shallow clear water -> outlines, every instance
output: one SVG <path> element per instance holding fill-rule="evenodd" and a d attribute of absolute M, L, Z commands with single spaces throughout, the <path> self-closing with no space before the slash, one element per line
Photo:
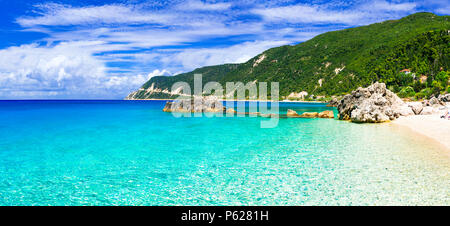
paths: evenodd
<path fill-rule="evenodd" d="M 366 125 L 326 119 L 280 119 L 278 127 L 270 129 L 260 129 L 260 121 L 267 118 L 236 117 L 230 118 L 175 118 L 169 113 L 161 112 L 164 101 L 0 101 L 0 205 L 386 205 L 393 204 L 416 205 L 450 205 L 450 158 L 447 150 L 421 137 L 390 124 Z M 301 111 L 320 111 L 328 109 L 322 105 L 282 104 L 283 110 L 290 108 Z"/>

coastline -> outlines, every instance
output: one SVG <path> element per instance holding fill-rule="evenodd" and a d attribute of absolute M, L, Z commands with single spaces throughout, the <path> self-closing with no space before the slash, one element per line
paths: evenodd
<path fill-rule="evenodd" d="M 235 101 L 254 102 L 276 102 L 295 103 L 317 103 L 326 104 L 330 102 L 314 101 L 301 101 L 283 100 L 278 101 L 266 100 L 248 100 L 224 99 L 217 99 L 220 101 Z M 134 100 L 141 101 L 172 101 L 176 99 L 156 99 L 152 98 L 150 99 L 125 99 L 123 100 L 132 101 L 136 101 Z"/>
<path fill-rule="evenodd" d="M 440 115 L 433 114 L 435 115 L 417 115 L 401 117 L 391 122 L 394 124 L 406 128 L 412 131 L 419 135 L 427 137 L 443 146 L 447 149 L 447 153 L 450 153 L 450 120 L 440 118 Z"/>
<path fill-rule="evenodd" d="M 445 148 L 446 153 L 450 154 L 450 133 L 447 131 L 450 131 L 450 120 L 441 119 L 439 114 L 434 114 L 432 115 L 422 115 L 402 116 L 395 120 L 391 121 L 394 125 L 403 127 L 413 132 L 418 135 L 429 138 L 429 140 L 438 144 Z M 300 101 L 282 100 L 275 102 L 295 103 L 320 103 L 325 104 L 329 102 L 311 101 Z M 235 100 L 219 99 L 219 101 L 234 101 L 257 102 L 274 102 L 270 100 Z M 175 99 L 155 99 L 133 99 L 131 100 L 146 101 L 172 101 Z"/>

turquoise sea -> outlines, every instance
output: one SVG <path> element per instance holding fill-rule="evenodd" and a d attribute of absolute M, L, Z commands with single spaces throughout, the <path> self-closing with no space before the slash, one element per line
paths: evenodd
<path fill-rule="evenodd" d="M 395 205 L 450 205 L 450 156 L 447 150 L 425 138 L 389 123 L 373 125 L 352 123 L 329 119 L 280 119 L 277 127 L 269 129 L 260 129 L 260 122 L 268 118 L 240 117 L 225 117 L 175 118 L 172 114 L 162 112 L 165 101 L 0 101 L 0 205 Z M 299 111 L 320 111 L 331 109 L 319 104 L 281 103 L 282 110 L 289 108 Z"/>

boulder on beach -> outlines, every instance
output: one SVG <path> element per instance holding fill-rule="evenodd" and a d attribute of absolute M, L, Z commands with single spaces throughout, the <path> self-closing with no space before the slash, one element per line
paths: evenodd
<path fill-rule="evenodd" d="M 443 94 L 439 95 L 439 97 L 437 99 L 442 102 L 444 103 L 449 102 L 450 102 L 450 93 L 446 93 L 448 94 Z"/>
<path fill-rule="evenodd" d="M 303 118 L 317 118 L 319 114 L 320 113 L 314 112 L 305 112 L 298 117 Z"/>
<path fill-rule="evenodd" d="M 432 97 L 428 102 L 431 106 L 436 105 L 445 105 L 444 102 L 439 99 L 435 97 Z"/>
<path fill-rule="evenodd" d="M 319 118 L 334 118 L 334 112 L 332 111 L 327 110 L 327 111 L 320 112 L 318 115 Z"/>
<path fill-rule="evenodd" d="M 287 111 L 287 117 L 299 117 L 300 116 L 296 111 L 289 109 Z"/>
<path fill-rule="evenodd" d="M 424 107 L 422 103 L 418 102 L 412 102 L 408 103 L 408 105 L 412 110 L 414 113 L 414 114 L 418 115 L 422 112 L 423 108 Z"/>
<path fill-rule="evenodd" d="M 360 88 L 345 96 L 338 104 L 339 119 L 344 120 L 349 120 L 353 122 L 364 123 L 374 123 L 390 121 L 395 119 L 402 115 L 406 116 L 414 114 L 413 110 L 406 104 L 394 93 L 387 89 L 385 84 L 377 82 L 366 88 Z"/>
<path fill-rule="evenodd" d="M 415 114 L 411 107 L 408 106 L 410 105 L 401 105 L 403 106 L 399 106 L 398 105 L 397 110 L 401 116 L 406 116 L 415 115 Z"/>
<path fill-rule="evenodd" d="M 427 107 L 424 107 L 421 113 L 421 115 L 431 115 L 437 113 L 437 112 L 434 107 L 429 106 L 425 106 Z"/>
<path fill-rule="evenodd" d="M 445 115 L 447 111 L 448 111 L 446 106 L 438 105 L 434 105 L 432 106 L 428 106 L 424 107 L 420 115 L 441 115 L 439 116 Z"/>

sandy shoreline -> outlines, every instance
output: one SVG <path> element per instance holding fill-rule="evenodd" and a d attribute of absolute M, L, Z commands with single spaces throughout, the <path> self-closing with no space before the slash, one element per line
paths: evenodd
<path fill-rule="evenodd" d="M 420 135 L 430 138 L 435 141 L 443 145 L 450 151 L 450 120 L 440 118 L 440 115 L 415 115 L 413 116 L 401 117 L 391 122 L 404 127 L 405 127 Z"/>

